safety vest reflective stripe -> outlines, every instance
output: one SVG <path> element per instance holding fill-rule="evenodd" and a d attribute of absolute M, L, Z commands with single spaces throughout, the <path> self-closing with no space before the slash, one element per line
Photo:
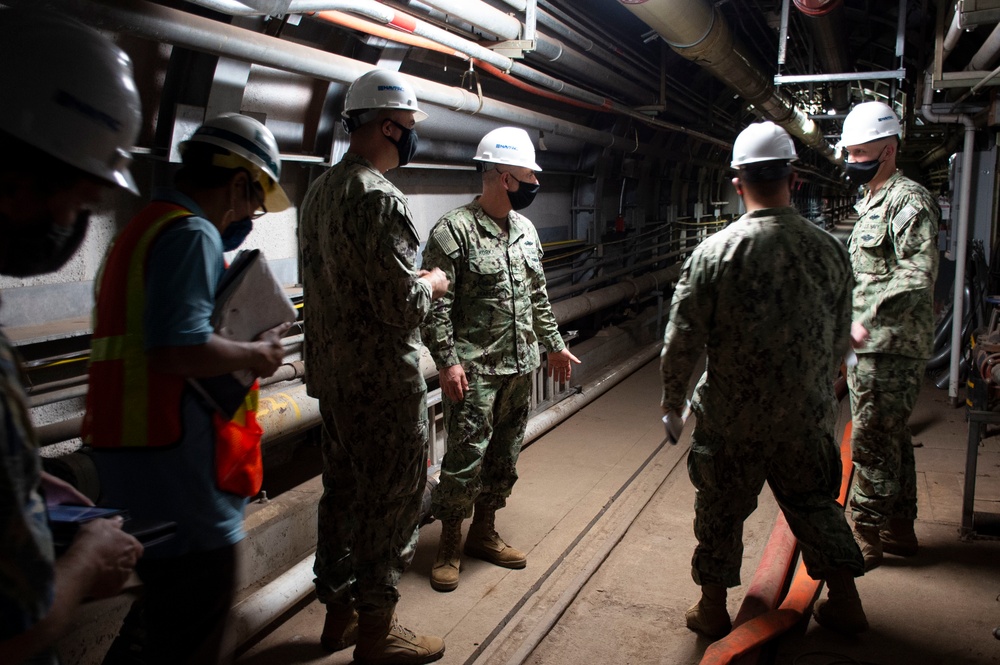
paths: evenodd
<path fill-rule="evenodd" d="M 144 442 L 149 420 L 149 387 L 144 345 L 143 322 L 145 307 L 145 267 L 149 246 L 167 224 L 190 214 L 187 210 L 177 210 L 165 215 L 152 224 L 138 242 L 131 256 L 128 272 L 128 280 L 126 312 L 126 332 L 123 345 L 123 353 L 139 361 L 124 363 L 125 408 L 123 412 L 122 435 L 123 442 Z"/>
<path fill-rule="evenodd" d="M 160 376 L 155 387 L 150 386 L 148 358 L 145 351 L 144 319 L 145 305 L 145 270 L 150 247 L 167 225 L 192 214 L 189 210 L 173 204 L 153 203 L 130 223 L 136 226 L 127 227 L 114 242 L 99 272 L 93 320 L 94 332 L 91 343 L 91 362 L 90 373 L 92 393 L 95 385 L 105 393 L 99 396 L 88 394 L 87 409 L 83 426 L 85 442 L 96 447 L 141 447 L 171 444 L 171 433 L 179 433 L 179 426 L 164 427 L 164 419 L 179 419 L 168 404 L 179 398 L 183 379 L 178 377 Z M 163 405 L 164 411 L 156 414 L 155 422 L 150 421 L 150 409 Z M 154 387 L 157 395 L 150 395 Z"/>

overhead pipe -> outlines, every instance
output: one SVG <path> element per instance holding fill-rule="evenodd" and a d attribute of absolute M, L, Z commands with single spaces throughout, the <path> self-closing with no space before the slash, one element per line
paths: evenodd
<path fill-rule="evenodd" d="M 292 11 L 317 11 L 319 17 L 335 23 L 344 23 L 342 11 L 363 15 L 398 30 L 383 36 L 403 42 L 392 35 L 399 31 L 404 35 L 424 39 L 449 49 L 452 54 L 476 59 L 505 72 L 509 72 L 525 80 L 592 105 L 599 110 L 612 111 L 632 116 L 645 121 L 648 117 L 606 97 L 598 95 L 530 68 L 510 58 L 431 25 L 412 16 L 395 10 L 372 0 L 296 0 L 289 6 Z M 696 134 L 680 126 L 670 124 L 670 130 Z M 190 0 L 196 4 L 214 3 L 219 0 Z M 698 133 L 697 138 L 709 138 Z"/>
<path fill-rule="evenodd" d="M 959 197 L 959 213 L 957 221 L 957 229 L 954 288 L 950 363 L 949 369 L 948 394 L 953 407 L 959 406 L 958 393 L 960 363 L 962 352 L 963 294 L 965 281 L 972 179 L 975 124 L 972 116 L 965 114 L 940 114 L 932 112 L 933 90 L 933 72 L 929 70 L 925 73 L 924 92 L 920 114 L 930 123 L 941 123 L 962 124 L 965 130 L 962 158 L 962 171 L 963 175 Z"/>
<path fill-rule="evenodd" d="M 318 49 L 254 32 L 141 0 L 3 0 L 9 6 L 36 7 L 43 6 L 72 15 L 80 21 L 99 28 L 149 39 L 216 55 L 229 57 L 319 79 L 348 84 L 372 69 L 373 65 Z M 460 112 L 480 115 L 505 123 L 516 124 L 625 152 L 653 153 L 653 149 L 644 144 L 637 144 L 634 138 L 617 136 L 489 98 L 483 97 L 462 89 L 403 74 L 412 83 L 420 100 Z"/>
<path fill-rule="evenodd" d="M 585 26 L 582 21 L 570 15 L 565 11 L 548 0 L 537 0 L 543 17 L 549 17 L 555 21 L 561 21 L 572 30 L 580 32 L 588 30 L 591 35 L 599 36 L 603 39 L 608 39 L 605 25 L 599 19 L 595 25 Z M 636 70 L 643 69 L 650 73 L 655 72 L 655 68 L 646 61 L 635 54 L 632 50 L 617 42 L 611 42 L 606 45 L 614 55 L 606 62 L 615 67 L 622 67 L 624 61 L 625 66 Z"/>
<path fill-rule="evenodd" d="M 577 97 L 594 104 L 603 104 L 604 98 L 549 77 L 499 53 L 420 20 L 412 15 L 371 0 L 292 0 L 287 8 L 290 13 L 321 13 L 329 11 L 351 12 L 449 47 L 469 57 L 473 57 L 539 85 Z M 598 84 L 619 89 L 637 99 L 644 100 L 649 90 L 622 80 L 619 75 L 552 40 L 543 39 L 539 34 L 538 51 L 550 61 L 559 61 L 562 67 Z M 440 5 L 457 17 L 477 27 L 507 39 L 515 39 L 521 34 L 521 22 L 515 18 L 505 15 L 488 6 L 466 1 L 444 0 L 422 3 L 431 6 Z M 238 9 L 232 4 L 235 0 L 188 0 L 194 4 L 224 11 L 223 7 L 233 7 L 232 15 L 251 16 L 265 16 L 266 12 L 240 5 Z"/>
<path fill-rule="evenodd" d="M 758 110 L 763 115 L 781 126 L 832 162 L 839 163 L 835 148 L 828 143 L 819 127 L 789 99 L 776 90 L 772 80 L 763 74 L 763 69 L 741 44 L 734 39 L 720 12 L 706 0 L 618 0 L 625 7 L 659 33 L 674 51 L 706 68 Z"/>
<path fill-rule="evenodd" d="M 944 37 L 942 47 L 942 63 L 954 49 L 963 31 L 960 25 L 960 12 L 955 8 L 951 23 Z"/>
<path fill-rule="evenodd" d="M 613 101 L 576 88 L 581 94 L 575 98 L 530 86 L 489 63 L 476 60 L 477 64 L 484 70 L 514 86 L 537 95 L 579 107 L 601 112 L 614 113 L 632 118 L 649 126 L 684 134 L 708 143 L 719 145 L 727 150 L 731 148 L 730 142 L 672 123 L 656 119 Z M 324 11 L 316 14 L 321 19 L 387 39 L 460 57 L 468 56 L 450 47 L 425 37 L 398 30 L 338 11 Z M 578 97 L 585 97 L 592 101 L 581 101 Z"/>
<path fill-rule="evenodd" d="M 992 31 L 978 51 L 974 55 L 965 69 L 971 71 L 983 71 L 991 69 L 995 64 L 998 54 L 1000 54 L 1000 23 Z"/>
<path fill-rule="evenodd" d="M 794 0 L 795 5 L 802 15 L 811 35 L 820 63 L 826 73 L 839 73 L 851 71 L 851 65 L 845 52 L 846 36 L 844 25 L 844 17 L 843 0 Z M 836 111 L 846 111 L 850 104 L 848 82 L 830 83 L 831 101 Z"/>

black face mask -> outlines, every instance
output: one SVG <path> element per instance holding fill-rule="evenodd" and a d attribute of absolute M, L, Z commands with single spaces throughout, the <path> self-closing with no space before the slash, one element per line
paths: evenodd
<path fill-rule="evenodd" d="M 857 185 L 863 185 L 869 183 L 875 176 L 882 162 L 877 159 L 864 162 L 847 162 L 845 165 L 846 173 L 852 184 Z"/>
<path fill-rule="evenodd" d="M 27 277 L 54 272 L 63 267 L 81 245 L 89 224 L 90 211 L 84 210 L 78 214 L 73 226 L 68 228 L 57 224 L 51 215 L 41 216 L 25 224 L 22 228 L 9 232 L 5 239 L 5 253 L 0 253 L 0 274 L 18 277 Z M 10 226 L 6 223 L 0 223 L 0 226 Z"/>
<path fill-rule="evenodd" d="M 408 128 L 397 122 L 390 119 L 390 121 L 401 130 L 402 134 L 399 140 L 394 140 L 391 136 L 387 136 L 388 140 L 395 145 L 398 153 L 399 161 L 398 166 L 401 167 L 409 163 L 416 151 L 418 142 L 418 136 L 415 130 Z"/>
<path fill-rule="evenodd" d="M 230 224 L 221 235 L 222 243 L 224 251 L 227 252 L 237 249 L 245 240 L 253 228 L 253 220 L 249 217 L 234 221 Z"/>
<path fill-rule="evenodd" d="M 519 187 L 517 191 L 507 191 L 508 198 L 513 210 L 518 211 L 530 206 L 534 199 L 540 188 L 540 183 L 529 183 L 519 180 L 511 174 L 512 178 L 519 183 Z"/>

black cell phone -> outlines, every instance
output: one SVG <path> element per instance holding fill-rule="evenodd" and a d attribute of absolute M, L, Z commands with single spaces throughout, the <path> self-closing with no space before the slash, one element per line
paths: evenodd
<path fill-rule="evenodd" d="M 123 530 L 137 539 L 145 547 L 149 547 L 170 539 L 176 532 L 177 524 L 171 521 L 131 518 L 124 521 Z"/>
<path fill-rule="evenodd" d="M 78 526 L 97 518 L 107 518 L 119 515 L 126 519 L 128 515 L 126 510 L 93 506 L 62 505 L 48 506 L 49 521 L 54 525 L 70 524 Z"/>
<path fill-rule="evenodd" d="M 108 518 L 118 515 L 124 517 L 123 530 L 136 538 L 146 547 L 157 544 L 172 537 L 176 531 L 176 523 L 168 521 L 130 518 L 127 510 L 92 506 L 59 505 L 48 507 L 49 518 L 54 544 L 58 553 L 62 553 L 68 548 L 81 525 L 95 519 Z"/>
<path fill-rule="evenodd" d="M 49 522 L 55 548 L 58 554 L 64 552 L 70 545 L 81 525 L 95 519 L 108 518 L 120 515 L 125 519 L 128 515 L 126 510 L 93 506 L 57 505 L 48 507 Z"/>

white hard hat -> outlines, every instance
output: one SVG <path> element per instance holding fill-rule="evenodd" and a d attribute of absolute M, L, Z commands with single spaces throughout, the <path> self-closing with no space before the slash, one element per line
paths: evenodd
<path fill-rule="evenodd" d="M 78 169 L 139 194 L 129 170 L 132 159 L 130 152 L 141 128 L 141 107 L 129 57 L 119 47 L 95 30 L 64 17 L 49 13 L 5 9 L 0 11 L 0 89 L 5 90 L 5 100 L 0 106 L 0 130 Z"/>
<path fill-rule="evenodd" d="M 853 108 L 844 120 L 842 135 L 837 147 L 859 145 L 887 137 L 894 136 L 901 139 L 901 124 L 895 112 L 885 103 L 874 101 L 859 104 Z"/>
<path fill-rule="evenodd" d="M 428 115 L 419 109 L 415 92 L 409 82 L 398 73 L 381 69 L 374 69 L 362 75 L 351 84 L 347 90 L 344 109 L 342 114 L 348 125 L 350 131 L 374 118 L 378 109 L 396 109 L 414 112 L 414 122 L 421 122 Z"/>
<path fill-rule="evenodd" d="M 228 168 L 246 168 L 260 184 L 265 194 L 264 205 L 268 212 L 279 212 L 292 206 L 280 184 L 281 160 L 277 143 L 271 131 L 263 124 L 251 117 L 236 113 L 225 113 L 207 121 L 197 129 L 193 135 L 179 145 L 182 155 L 186 146 L 195 143 L 204 143 L 225 149 L 231 155 L 217 155 L 212 162 L 217 166 Z"/>
<path fill-rule="evenodd" d="M 760 162 L 779 160 L 794 161 L 797 157 L 792 138 L 785 129 L 770 121 L 751 124 L 739 134 L 734 143 L 731 167 L 736 168 Z"/>
<path fill-rule="evenodd" d="M 528 168 L 538 173 L 542 170 L 535 162 L 535 148 L 527 132 L 521 128 L 511 127 L 501 127 L 491 131 L 482 138 L 478 146 L 474 160 L 487 163 L 511 165 Z"/>

